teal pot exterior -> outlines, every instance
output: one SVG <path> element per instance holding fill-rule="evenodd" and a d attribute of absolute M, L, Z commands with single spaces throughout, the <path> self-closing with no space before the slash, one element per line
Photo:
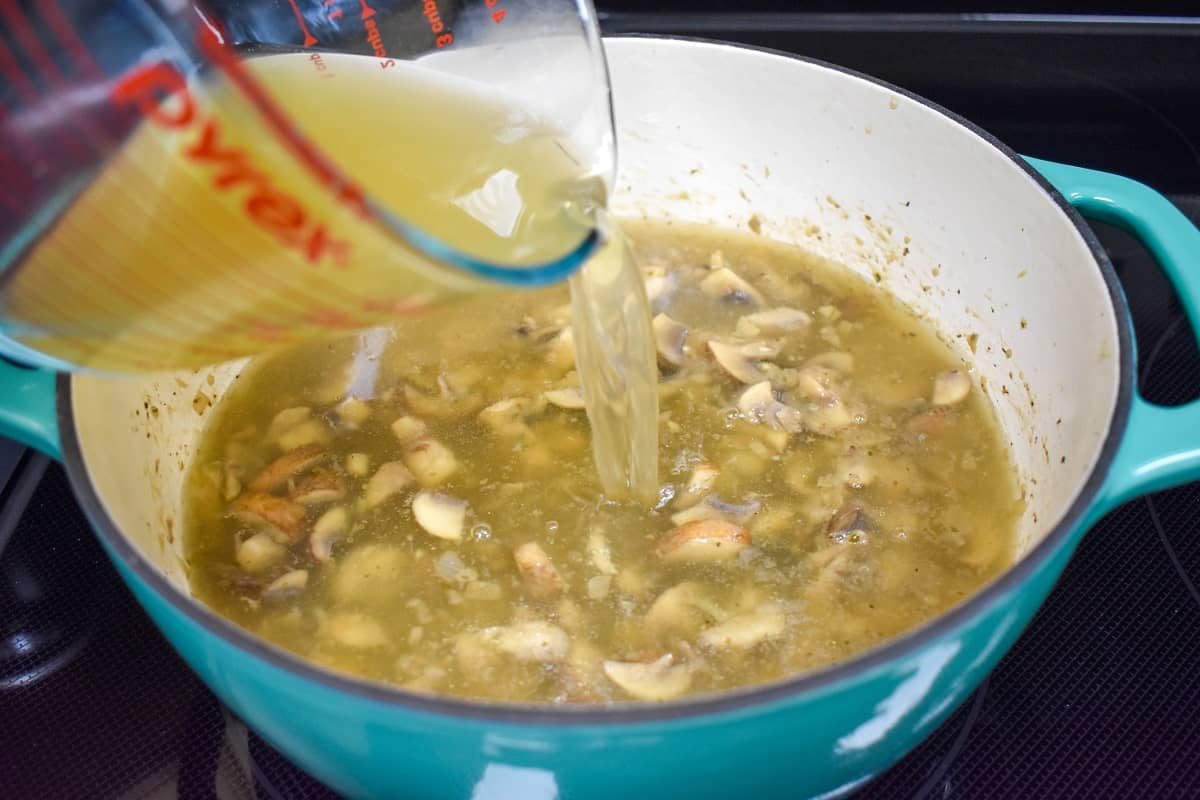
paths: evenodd
<path fill-rule="evenodd" d="M 1032 174 L 1085 238 L 1117 319 L 1120 386 L 1095 465 L 1059 523 L 1000 578 L 944 615 L 872 651 L 836 666 L 781 683 L 661 706 L 569 709 L 482 705 L 454 699 L 415 695 L 324 670 L 258 640 L 188 598 L 113 519 L 111 498 L 97 487 L 103 478 L 89 475 L 73 403 L 76 380 L 0 362 L 0 430 L 64 460 L 74 490 L 111 559 L 136 597 L 173 646 L 219 698 L 273 746 L 333 789 L 353 798 L 484 798 L 739 797 L 833 798 L 851 791 L 892 764 L 926 737 L 971 693 L 1013 643 L 1051 591 L 1084 532 L 1101 514 L 1132 497 L 1200 477 L 1200 403 L 1165 410 L 1143 401 L 1136 392 L 1132 332 L 1123 296 L 1106 257 L 1071 206 L 1090 216 L 1122 225 L 1144 241 L 1175 285 L 1194 326 L 1200 318 L 1200 234 L 1159 194 L 1126 178 L 1016 156 L 988 138 L 1010 167 Z M 935 115 L 946 113 L 907 95 Z"/>

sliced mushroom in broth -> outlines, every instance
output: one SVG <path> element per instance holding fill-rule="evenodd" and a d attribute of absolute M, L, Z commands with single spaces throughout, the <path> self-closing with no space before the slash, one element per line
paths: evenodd
<path fill-rule="evenodd" d="M 781 244 L 702 228 L 630 223 L 654 307 L 660 378 L 660 493 L 654 508 L 606 500 L 595 474 L 574 356 L 565 288 L 513 294 L 398 323 L 384 348 L 355 336 L 266 357 L 247 370 L 216 408 L 188 477 L 186 540 L 193 592 L 215 610 L 270 641 L 330 668 L 420 691 L 526 704 L 657 702 L 781 679 L 847 658 L 942 613 L 1002 571 L 1011 562 L 1021 501 L 998 427 L 970 369 L 925 324 L 848 271 Z"/>

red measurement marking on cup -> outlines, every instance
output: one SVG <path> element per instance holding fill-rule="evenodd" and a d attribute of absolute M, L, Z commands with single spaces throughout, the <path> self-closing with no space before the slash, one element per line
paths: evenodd
<path fill-rule="evenodd" d="M 377 12 L 364 0 L 360 0 L 361 13 L 367 42 L 375 56 L 382 60 L 380 66 L 385 69 L 394 66 L 395 62 L 387 57 L 387 49 L 383 42 L 382 34 L 373 18 Z"/>
<path fill-rule="evenodd" d="M 348 259 L 349 243 L 331 238 L 324 223 L 316 221 L 301 201 L 275 184 L 266 173 L 259 169 L 245 150 L 226 143 L 218 120 L 205 114 L 188 90 L 185 78 L 172 65 L 161 63 L 142 67 L 127 74 L 118 81 L 111 93 L 114 104 L 135 108 L 150 122 L 166 129 L 195 131 L 198 136 L 180 150 L 183 156 L 211 170 L 213 187 L 219 191 L 247 190 L 242 210 L 252 223 L 272 236 L 285 246 L 299 251 L 308 262 L 315 265 L 330 260 L 336 267 L 345 265 Z"/>
<path fill-rule="evenodd" d="M 304 35 L 304 46 L 308 47 L 318 43 L 318 41 L 311 33 L 308 28 L 305 20 L 297 5 L 296 0 L 288 0 L 290 6 Z"/>
<path fill-rule="evenodd" d="M 364 19 L 364 28 L 366 31 L 366 39 L 373 52 L 376 57 L 389 61 L 386 47 L 383 42 L 382 35 L 376 22 L 372 19 Z"/>
<path fill-rule="evenodd" d="M 426 18 L 432 32 L 435 36 L 435 44 L 438 49 L 442 49 L 452 44 L 454 40 L 453 34 L 447 30 L 440 14 L 436 0 L 423 0 L 423 14 Z"/>
<path fill-rule="evenodd" d="M 496 9 L 491 15 L 493 21 L 498 24 L 502 22 L 506 15 L 506 10 L 503 8 L 497 8 L 499 0 L 485 0 L 486 7 Z"/>

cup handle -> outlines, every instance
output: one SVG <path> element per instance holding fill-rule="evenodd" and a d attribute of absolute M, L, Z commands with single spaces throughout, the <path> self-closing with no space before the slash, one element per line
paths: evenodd
<path fill-rule="evenodd" d="M 0 336 L 0 436 L 6 436 L 42 451 L 57 460 L 62 460 L 56 409 L 56 373 L 43 369 L 23 366 L 4 356 L 4 338 Z"/>
<path fill-rule="evenodd" d="M 1027 157 L 1026 161 L 1053 184 L 1068 202 L 1088 218 L 1118 226 L 1138 238 L 1151 253 L 1173 285 L 1183 305 L 1195 335 L 1200 339 L 1200 231 L 1167 199 L 1146 185 L 1122 176 Z M 1200 478 L 1200 399 L 1178 407 L 1162 407 L 1146 401 L 1141 395 L 1134 372 L 1134 392 L 1126 430 L 1100 496 L 1108 509 L 1135 497 Z"/>

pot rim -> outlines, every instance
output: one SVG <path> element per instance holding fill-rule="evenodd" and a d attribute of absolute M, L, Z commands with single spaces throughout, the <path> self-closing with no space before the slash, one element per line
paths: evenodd
<path fill-rule="evenodd" d="M 357 698 L 403 710 L 438 714 L 459 719 L 515 724 L 540 724 L 566 727 L 665 722 L 747 710 L 791 700 L 864 675 L 921 648 L 976 616 L 981 610 L 1016 590 L 1066 543 L 1095 502 L 1124 433 L 1132 400 L 1133 348 L 1129 310 L 1115 272 L 1105 250 L 1081 216 L 1044 177 L 998 139 L 962 117 L 914 93 L 863 73 L 815 59 L 769 48 L 695 37 L 632 34 L 606 38 L 695 43 L 714 47 L 752 51 L 796 61 L 870 83 L 925 106 L 983 140 L 1036 182 L 1066 215 L 1088 247 L 1107 288 L 1117 325 L 1119 384 L 1112 417 L 1094 468 L 1059 522 L 1041 541 L 997 578 L 953 608 L 880 645 L 844 661 L 781 681 L 661 704 L 622 703 L 609 706 L 560 707 L 478 702 L 449 696 L 424 694 L 335 672 L 267 642 L 216 613 L 176 587 L 122 533 L 108 513 L 87 474 L 73 418 L 70 374 L 61 373 L 57 381 L 57 410 L 64 464 L 74 493 L 111 556 L 118 555 L 135 574 L 180 613 L 215 636 L 274 667 Z"/>

